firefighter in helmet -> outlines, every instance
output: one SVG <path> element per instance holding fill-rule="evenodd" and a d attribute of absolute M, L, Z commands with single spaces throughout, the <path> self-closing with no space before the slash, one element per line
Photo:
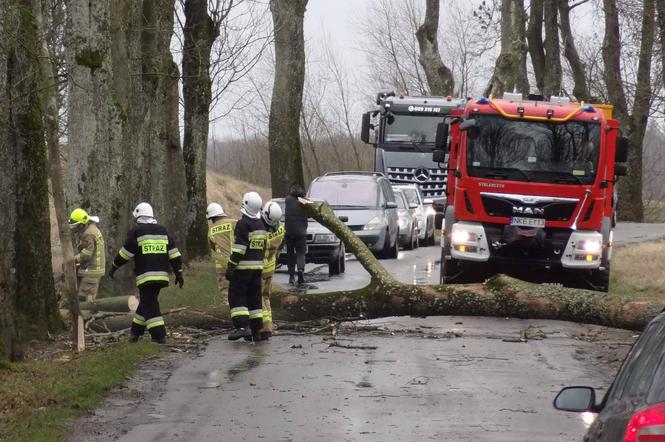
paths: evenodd
<path fill-rule="evenodd" d="M 154 216 L 153 209 L 149 203 L 143 202 L 135 207 L 133 214 L 137 225 L 129 231 L 124 244 L 115 258 L 109 276 L 112 278 L 119 267 L 134 259 L 134 269 L 136 276 L 136 282 L 139 292 L 139 304 L 132 321 L 130 333 L 130 342 L 137 342 L 147 329 L 153 341 L 162 344 L 166 343 L 166 334 L 165 323 L 160 311 L 158 296 L 161 289 L 168 286 L 170 280 L 168 272 L 170 266 L 175 274 L 175 283 L 182 289 L 184 282 L 182 271 L 182 263 L 181 254 L 164 226 L 158 224 Z"/>
<path fill-rule="evenodd" d="M 241 338 L 257 341 L 261 340 L 259 331 L 262 327 L 261 278 L 266 247 L 267 233 L 261 217 L 262 200 L 259 194 L 255 192 L 249 192 L 243 195 L 241 207 L 242 216 L 235 226 L 234 241 L 226 272 L 226 278 L 230 281 L 229 292 L 229 303 L 232 320 L 235 330 L 227 336 L 229 340 L 237 340 Z"/>
<path fill-rule="evenodd" d="M 229 282 L 225 276 L 231 252 L 231 247 L 233 243 L 236 220 L 227 216 L 220 204 L 216 203 L 212 203 L 208 205 L 206 212 L 206 217 L 210 222 L 210 226 L 208 234 L 210 247 L 214 258 L 221 300 L 223 304 L 228 304 L 228 294 Z"/>
<path fill-rule="evenodd" d="M 275 201 L 269 201 L 264 207 L 261 214 L 267 230 L 267 243 L 262 276 L 262 284 L 263 326 L 260 332 L 261 339 L 269 339 L 272 334 L 273 329 L 272 316 L 270 301 L 271 288 L 273 275 L 275 271 L 278 255 L 284 239 L 285 231 L 283 224 L 280 222 L 282 215 L 282 209 Z"/>
<path fill-rule="evenodd" d="M 78 291 L 78 298 L 80 302 L 90 302 L 95 300 L 97 295 L 100 279 L 105 273 L 105 245 L 103 235 L 97 226 L 99 218 L 89 215 L 84 209 L 78 208 L 72 211 L 69 220 L 69 226 L 75 234 L 79 235 L 78 251 L 74 258 L 77 269 Z"/>

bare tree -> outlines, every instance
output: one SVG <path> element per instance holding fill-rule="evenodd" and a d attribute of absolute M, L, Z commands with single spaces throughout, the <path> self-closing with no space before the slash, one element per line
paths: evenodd
<path fill-rule="evenodd" d="M 453 94 L 455 84 L 452 72 L 442 61 L 438 46 L 439 8 L 440 4 L 440 0 L 427 0 L 426 5 L 425 20 L 415 33 L 419 44 L 420 52 L 419 61 L 423 68 L 426 76 L 429 88 L 430 94 L 444 96 Z"/>
<path fill-rule="evenodd" d="M 542 93 L 544 90 L 546 65 L 545 52 L 542 33 L 543 33 L 543 20 L 544 8 L 543 4 L 544 0 L 531 0 L 530 5 L 530 10 L 529 23 L 527 33 L 528 47 L 531 60 L 536 81 L 536 88 Z"/>
<path fill-rule="evenodd" d="M 572 9 L 584 3 L 586 1 L 578 2 L 571 6 L 568 0 L 559 0 L 559 11 L 561 35 L 563 43 L 564 54 L 570 66 L 574 83 L 573 94 L 578 100 L 589 101 L 590 95 L 586 80 L 585 65 L 582 61 L 575 45 L 573 32 L 570 22 L 570 13 Z"/>
<path fill-rule="evenodd" d="M 305 56 L 303 23 L 307 0 L 270 0 L 270 6 L 273 18 L 275 45 L 275 73 L 269 119 L 269 137 L 272 191 L 275 196 L 286 195 L 293 184 L 304 186 L 300 133 L 300 121 L 305 73 Z"/>
<path fill-rule="evenodd" d="M 562 71 L 560 53 L 558 15 L 557 1 L 545 1 L 543 10 L 544 14 L 545 40 L 544 46 L 545 48 L 545 67 L 543 93 L 546 95 L 560 95 L 562 82 Z"/>
<path fill-rule="evenodd" d="M 499 96 L 506 92 L 512 92 L 515 86 L 515 81 L 519 68 L 520 54 L 515 52 L 516 48 L 522 47 L 514 42 L 519 41 L 524 32 L 518 29 L 514 13 L 515 9 L 514 0 L 501 0 L 501 52 L 496 61 L 493 74 L 485 91 L 486 96 L 492 95 Z"/>

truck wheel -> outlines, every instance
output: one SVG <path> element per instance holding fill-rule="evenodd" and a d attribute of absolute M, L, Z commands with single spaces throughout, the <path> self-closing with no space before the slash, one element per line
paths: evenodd
<path fill-rule="evenodd" d="M 608 292 L 609 287 L 610 273 L 609 268 L 604 270 L 593 270 L 591 274 L 588 278 L 588 283 L 591 289 L 594 290 L 604 292 Z"/>

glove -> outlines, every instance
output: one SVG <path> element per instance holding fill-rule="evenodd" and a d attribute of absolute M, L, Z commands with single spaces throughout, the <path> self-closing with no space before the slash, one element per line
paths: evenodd
<path fill-rule="evenodd" d="M 112 279 L 114 279 L 114 275 L 117 270 L 117 267 L 113 266 L 112 266 L 109 272 L 108 276 Z"/>
<path fill-rule="evenodd" d="M 235 267 L 229 266 L 226 271 L 225 273 L 225 277 L 229 282 L 233 279 L 235 271 Z"/>
<path fill-rule="evenodd" d="M 182 275 L 182 271 L 178 271 L 180 272 L 176 272 L 175 277 L 175 284 L 178 285 L 181 290 L 184 284 L 184 280 Z"/>

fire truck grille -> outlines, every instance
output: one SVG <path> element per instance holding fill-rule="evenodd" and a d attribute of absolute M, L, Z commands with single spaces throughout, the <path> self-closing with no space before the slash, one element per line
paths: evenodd
<path fill-rule="evenodd" d="M 421 189 L 425 198 L 438 198 L 444 196 L 447 182 L 447 173 L 446 169 L 430 168 L 391 167 L 387 168 L 387 176 L 393 184 L 417 184 Z"/>
<path fill-rule="evenodd" d="M 572 217 L 577 203 L 575 202 L 559 202 L 548 201 L 531 204 L 527 204 L 523 203 L 518 200 L 512 200 L 508 198 L 501 198 L 484 195 L 481 198 L 486 213 L 490 216 L 503 217 L 522 216 L 539 217 L 551 221 L 567 221 Z"/>

